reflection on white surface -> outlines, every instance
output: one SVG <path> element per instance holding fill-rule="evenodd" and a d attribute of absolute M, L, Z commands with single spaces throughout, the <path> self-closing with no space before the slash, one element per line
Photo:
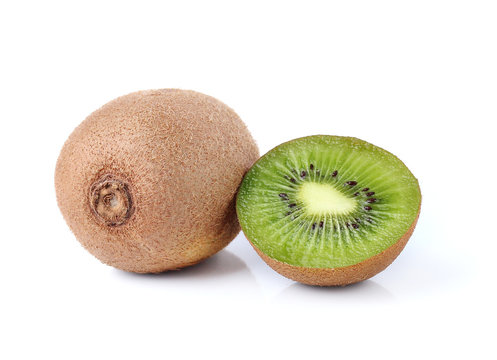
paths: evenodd
<path fill-rule="evenodd" d="M 312 286 L 296 283 L 289 286 L 278 294 L 274 299 L 278 301 L 287 302 L 297 301 L 298 302 L 305 301 L 306 304 L 324 301 L 328 303 L 333 302 L 349 302 L 360 303 L 364 302 L 368 303 L 376 301 L 390 301 L 395 300 L 395 296 L 388 290 L 373 280 L 367 280 L 362 282 L 342 287 L 324 287 Z"/>

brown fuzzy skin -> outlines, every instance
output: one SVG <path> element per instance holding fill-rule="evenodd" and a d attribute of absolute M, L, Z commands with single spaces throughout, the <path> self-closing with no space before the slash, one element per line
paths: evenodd
<path fill-rule="evenodd" d="M 380 253 L 357 264 L 339 268 L 312 268 L 300 267 L 281 262 L 269 257 L 263 253 L 251 242 L 251 245 L 266 263 L 277 272 L 288 278 L 308 285 L 329 286 L 344 286 L 362 281 L 372 277 L 385 269 L 394 261 L 404 248 L 412 234 L 416 225 L 419 215 L 419 208 L 418 215 L 406 233 L 394 244 Z"/>
<path fill-rule="evenodd" d="M 123 270 L 141 273 L 159 272 L 180 268 L 197 263 L 224 248 L 240 231 L 235 209 L 235 196 L 243 176 L 259 157 L 258 148 L 244 124 L 234 111 L 216 99 L 193 91 L 164 89 L 137 92 L 115 99 L 93 113 L 76 128 L 64 145 L 57 162 L 55 174 L 55 183 L 58 205 L 70 229 L 85 248 L 102 262 Z"/>

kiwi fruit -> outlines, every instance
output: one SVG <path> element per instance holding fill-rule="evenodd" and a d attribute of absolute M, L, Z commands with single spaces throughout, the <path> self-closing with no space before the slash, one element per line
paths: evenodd
<path fill-rule="evenodd" d="M 139 91 L 115 99 L 94 112 L 77 127 L 64 144 L 56 165 L 55 184 L 58 205 L 67 223 L 75 236 L 88 251 L 104 263 L 126 271 L 142 273 L 153 273 L 180 268 L 197 263 L 224 248 L 241 231 L 236 217 L 235 196 L 244 175 L 259 156 L 258 149 L 246 126 L 233 110 L 214 98 L 197 92 L 173 89 Z"/>
<path fill-rule="evenodd" d="M 243 179 L 237 198 L 237 211 L 242 230 L 257 252 L 267 264 L 282 275 L 305 284 L 325 286 L 340 286 L 358 282 L 370 278 L 387 267 L 400 253 L 414 230 L 420 212 L 421 196 L 418 181 L 401 161 L 392 154 L 367 142 L 351 137 L 318 135 L 297 139 L 283 144 L 268 152 L 256 162 Z"/>

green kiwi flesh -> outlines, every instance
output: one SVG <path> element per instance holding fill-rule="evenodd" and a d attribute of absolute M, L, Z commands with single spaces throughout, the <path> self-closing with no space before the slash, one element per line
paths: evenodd
<path fill-rule="evenodd" d="M 421 197 L 418 181 L 401 161 L 392 154 L 367 142 L 351 137 L 317 135 L 297 139 L 278 146 L 259 159 L 244 177 L 237 198 L 237 213 L 243 231 L 257 251 L 272 260 L 301 269 L 334 269 L 351 267 L 381 254 L 402 239 L 406 241 L 413 229 L 419 213 Z M 315 284 L 335 285 L 332 280 Z M 349 283 L 346 278 L 340 285 Z M 366 277 L 374 275 L 369 272 Z M 306 283 L 314 283 L 312 279 Z"/>

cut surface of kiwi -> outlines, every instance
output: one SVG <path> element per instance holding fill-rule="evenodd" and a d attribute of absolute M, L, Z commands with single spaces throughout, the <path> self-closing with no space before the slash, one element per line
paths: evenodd
<path fill-rule="evenodd" d="M 389 265 L 402 249 L 403 244 L 395 255 L 387 250 L 398 243 L 405 243 L 412 232 L 419 213 L 421 197 L 418 181 L 401 161 L 389 152 L 359 139 L 348 137 L 318 135 L 298 139 L 285 143 L 275 148 L 258 160 L 245 176 L 237 196 L 237 212 L 241 226 L 246 236 L 256 249 L 271 266 L 292 269 L 291 274 L 283 274 L 302 282 L 321 285 L 341 285 L 362 280 L 373 275 Z M 371 263 L 367 270 L 361 269 L 361 264 Z M 350 269 L 349 276 L 339 269 Z M 382 254 L 388 254 L 387 262 Z M 316 269 L 333 270 L 322 272 Z M 302 279 L 298 272 L 304 272 Z"/>

